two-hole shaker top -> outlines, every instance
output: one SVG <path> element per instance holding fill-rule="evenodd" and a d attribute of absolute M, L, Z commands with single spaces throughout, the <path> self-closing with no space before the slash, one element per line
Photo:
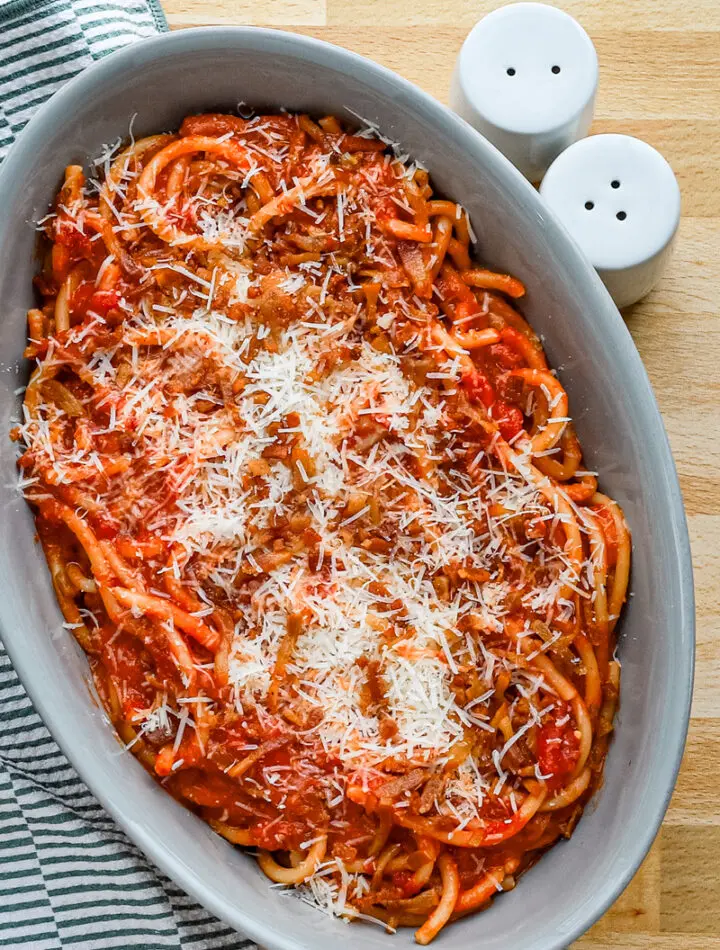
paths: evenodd
<path fill-rule="evenodd" d="M 487 137 L 532 181 L 539 181 L 549 165 L 563 149 L 586 134 L 591 123 L 598 78 L 598 63 L 595 49 L 588 35 L 572 17 L 560 10 L 540 3 L 517 3 L 496 10 L 479 21 L 468 36 L 458 57 L 451 92 L 451 107 Z"/>

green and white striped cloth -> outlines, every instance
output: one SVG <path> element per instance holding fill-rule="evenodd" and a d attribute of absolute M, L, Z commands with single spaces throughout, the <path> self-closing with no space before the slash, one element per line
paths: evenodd
<path fill-rule="evenodd" d="M 200 907 L 146 860 L 95 800 L 56 745 L 29 700 L 0 641 L 0 947 L 34 950 L 89 950 L 173 948 L 177 950 L 251 950 L 255 946 Z M 99 58 L 138 39 L 168 29 L 164 15 L 154 0 L 12 0 L 0 6 L 0 160 L 36 109 L 73 76 Z"/>

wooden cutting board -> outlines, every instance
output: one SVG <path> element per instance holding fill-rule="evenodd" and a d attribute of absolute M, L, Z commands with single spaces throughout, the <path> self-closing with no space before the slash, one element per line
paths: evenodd
<path fill-rule="evenodd" d="M 673 261 L 657 289 L 626 313 L 627 322 L 652 380 L 678 466 L 692 540 L 698 610 L 698 658 L 690 734 L 680 778 L 665 821 L 651 853 L 622 897 L 575 947 L 584 950 L 720 950 L 720 510 L 720 69 L 720 0 L 554 0 L 556 4 L 580 20 L 596 45 L 600 62 L 600 88 L 593 131 L 623 132 L 641 137 L 660 150 L 677 173 L 683 196 L 683 217 Z M 445 103 L 454 61 L 463 39 L 476 20 L 500 4 L 491 0 L 162 0 L 171 27 L 243 24 L 286 28 L 342 45 L 392 68 Z"/>

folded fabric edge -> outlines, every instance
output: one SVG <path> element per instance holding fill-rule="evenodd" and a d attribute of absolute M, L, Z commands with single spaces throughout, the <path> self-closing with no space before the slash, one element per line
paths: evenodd
<path fill-rule="evenodd" d="M 11 0 L 5 3 L 0 3 L 0 24 L 17 17 L 31 13 L 44 7 L 52 6 L 58 0 Z M 167 32 L 169 28 L 165 15 L 159 0 L 140 0 L 148 9 L 159 32 Z"/>
<path fill-rule="evenodd" d="M 162 32 L 169 31 L 169 25 L 163 9 L 159 0 L 146 0 L 158 31 Z"/>

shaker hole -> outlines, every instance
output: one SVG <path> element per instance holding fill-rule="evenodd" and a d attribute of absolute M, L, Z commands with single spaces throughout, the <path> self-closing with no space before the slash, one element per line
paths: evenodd
<path fill-rule="evenodd" d="M 616 217 L 618 220 L 623 221 L 627 218 L 627 216 L 626 212 L 621 210 L 617 212 Z"/>
<path fill-rule="evenodd" d="M 620 186 L 620 181 L 616 179 L 615 179 L 610 182 L 612 189 L 618 189 Z"/>
<path fill-rule="evenodd" d="M 589 200 L 587 201 L 586 201 L 584 206 L 586 210 L 593 210 L 594 206 L 594 202 Z"/>
<path fill-rule="evenodd" d="M 551 72 L 556 75 L 560 73 L 562 68 L 558 65 L 553 65 L 551 68 Z"/>
<path fill-rule="evenodd" d="M 512 67 L 508 67 L 506 71 L 508 76 L 513 76 L 516 74 L 516 70 Z"/>

